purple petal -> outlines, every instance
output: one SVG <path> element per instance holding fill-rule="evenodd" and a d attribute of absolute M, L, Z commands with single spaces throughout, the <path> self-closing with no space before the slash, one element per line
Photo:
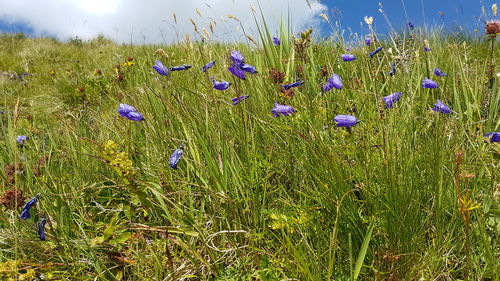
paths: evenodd
<path fill-rule="evenodd" d="M 244 58 L 240 51 L 234 50 L 232 52 L 231 50 L 230 58 L 233 62 L 235 64 L 239 65 L 244 63 Z"/>
<path fill-rule="evenodd" d="M 370 52 L 369 56 L 372 57 L 383 49 L 383 47 L 380 47 L 376 49 L 372 52 Z"/>
<path fill-rule="evenodd" d="M 156 60 L 155 62 L 155 66 L 154 64 L 153 69 L 157 71 L 160 75 L 167 76 L 170 74 L 170 71 L 168 67 L 164 66 L 161 62 L 162 61 Z"/>
<path fill-rule="evenodd" d="M 334 120 L 337 124 L 337 127 L 351 127 L 355 125 L 359 122 L 360 122 L 357 118 L 351 115 L 337 115 L 334 119 Z"/>
<path fill-rule="evenodd" d="M 485 133 L 485 137 L 487 137 L 491 143 L 496 142 L 500 142 L 500 132 L 490 132 L 486 134 Z"/>
<path fill-rule="evenodd" d="M 244 95 L 242 96 L 236 97 L 231 99 L 231 100 L 234 106 L 235 105 L 236 105 L 242 101 L 248 98 L 250 96 L 248 95 Z"/>
<path fill-rule="evenodd" d="M 392 108 L 394 103 L 397 101 L 399 101 L 402 95 L 402 93 L 401 92 L 397 92 L 392 94 L 391 94 L 382 98 L 382 100 L 384 103 L 386 108 Z"/>
<path fill-rule="evenodd" d="M 233 65 L 227 69 L 231 72 L 231 73 L 240 79 L 245 80 L 245 72 L 241 69 L 239 65 L 235 63 L 233 63 Z"/>
<path fill-rule="evenodd" d="M 243 64 L 241 65 L 240 66 L 240 67 L 242 70 L 251 74 L 253 74 L 257 73 L 257 71 L 255 67 L 251 65 L 247 64 Z"/>
<path fill-rule="evenodd" d="M 438 84 L 434 81 L 430 79 L 426 78 L 425 77 L 422 83 L 422 87 L 425 88 L 438 88 Z"/>
<path fill-rule="evenodd" d="M 439 77 L 443 77 L 448 75 L 439 68 L 435 68 L 434 71 L 434 75 Z"/>
<path fill-rule="evenodd" d="M 203 66 L 202 66 L 201 70 L 204 72 L 205 72 L 209 69 L 213 67 L 216 61 L 214 60 L 215 61 L 210 61 L 210 62 Z"/>
<path fill-rule="evenodd" d="M 272 110 L 271 112 L 273 115 L 273 117 L 277 117 L 280 115 L 287 116 L 295 112 L 295 110 L 292 106 L 286 105 L 282 105 L 277 102 L 275 102 L 275 106 Z"/>
<path fill-rule="evenodd" d="M 231 83 L 226 81 L 218 81 L 212 78 L 213 88 L 214 89 L 222 91 L 228 89 Z"/>
<path fill-rule="evenodd" d="M 281 86 L 284 90 L 288 90 L 295 87 L 302 86 L 300 85 L 304 84 L 304 81 L 299 81 L 289 84 L 281 85 Z"/>
<path fill-rule="evenodd" d="M 350 54 L 342 54 L 341 57 L 343 61 L 352 61 L 356 59 L 356 57 L 354 55 Z"/>
<path fill-rule="evenodd" d="M 174 151 L 169 160 L 169 166 L 173 169 L 177 169 L 177 165 L 179 161 L 182 156 L 183 152 L 183 150 L 179 148 Z"/>
<path fill-rule="evenodd" d="M 449 107 L 443 103 L 442 103 L 438 98 L 437 103 L 435 103 L 433 108 L 432 109 L 433 111 L 438 112 L 443 114 L 447 114 L 451 113 L 451 111 Z"/>

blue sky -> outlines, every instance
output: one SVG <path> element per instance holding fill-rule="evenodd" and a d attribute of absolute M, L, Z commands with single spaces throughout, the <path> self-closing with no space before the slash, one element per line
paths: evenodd
<path fill-rule="evenodd" d="M 250 6 L 256 7 L 259 2 L 268 22 L 277 22 L 276 18 L 291 13 L 294 24 L 294 31 L 298 32 L 306 26 L 320 27 L 322 35 L 327 35 L 332 31 L 319 15 L 323 13 L 327 14 L 332 21 L 338 20 L 344 30 L 348 28 L 360 35 L 366 34 L 368 30 L 363 21 L 363 16 L 374 16 L 374 26 L 378 33 L 389 33 L 391 24 L 395 29 L 401 30 L 410 21 L 420 27 L 444 26 L 446 30 L 456 30 L 460 26 L 471 32 L 476 27 L 482 34 L 483 30 L 481 19 L 486 19 L 480 7 L 484 6 L 486 12 L 491 18 L 491 5 L 498 1 L 492 0 L 324 0 L 308 0 L 312 8 L 307 7 L 306 0 L 149 0 L 142 1 L 126 0 L 0 0 L 0 32 L 24 32 L 33 36 L 50 35 L 63 40 L 77 36 L 84 39 L 90 39 L 100 34 L 119 42 L 146 43 L 167 43 L 182 39 L 187 32 L 194 38 L 200 37 L 194 33 L 191 18 L 197 23 L 199 32 L 210 31 L 210 39 L 221 41 L 237 40 L 243 38 L 241 26 L 251 34 L 256 34 L 255 26 Z M 389 25 L 380 12 L 379 1 L 390 22 Z M 228 18 L 229 13 L 240 19 L 241 24 Z M 213 33 L 209 28 L 211 21 L 215 21 Z M 175 12 L 176 22 L 172 19 Z"/>

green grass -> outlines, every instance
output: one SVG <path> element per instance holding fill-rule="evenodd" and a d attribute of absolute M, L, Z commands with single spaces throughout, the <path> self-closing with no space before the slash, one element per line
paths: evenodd
<path fill-rule="evenodd" d="M 301 52 L 287 38 L 279 48 L 272 45 L 265 26 L 259 29 L 265 46 L 189 42 L 167 46 L 121 46 L 101 38 L 92 41 L 60 43 L 50 39 L 28 39 L 21 36 L 0 36 L 0 81 L 4 112 L 0 120 L 1 192 L 17 188 L 28 198 L 41 194 L 29 220 L 18 220 L 21 208 L 0 211 L 0 277 L 5 278 L 27 273 L 55 280 L 492 280 L 500 278 L 499 144 L 485 142 L 484 133 L 500 130 L 498 76 L 490 83 L 490 53 L 493 49 L 493 65 L 500 65 L 498 46 L 487 40 L 452 37 L 417 31 L 379 43 L 385 50 L 371 59 L 366 55 L 376 47 L 360 45 L 351 47 L 358 60 L 349 63 L 339 60 L 346 46 L 334 41 L 310 42 Z M 239 81 L 228 72 L 230 50 L 238 49 L 259 72 Z M 286 72 L 285 82 L 306 81 L 290 100 L 284 97 L 268 75 L 271 68 Z M 156 58 L 171 66 L 190 63 L 194 68 L 162 77 L 151 68 Z M 132 105 L 147 118 L 144 122 L 133 122 L 119 116 L 116 110 L 121 102 Z M 345 88 L 320 95 L 320 87 L 333 72 L 341 76 Z M 431 78 L 440 83 L 438 90 L 421 89 L 421 80 L 439 66 L 448 76 Z M 350 130 L 336 127 L 333 118 L 339 114 L 353 114 L 362 121 Z M 271 111 L 275 101 L 296 107 L 297 113 L 287 117 L 272 118 Z M 380 98 L 394 92 L 404 93 L 393 109 L 384 109 Z M 177 171 L 168 166 L 169 156 L 182 144 L 185 150 Z M 448 116 L 430 110 L 438 97 L 454 111 Z M 209 76 L 233 83 L 227 91 L 213 91 Z M 46 241 L 39 241 L 35 223 L 42 217 L 47 217 Z M 458 203 L 457 186 L 462 196 L 478 209 L 468 210 Z M 214 58 L 218 63 L 206 74 L 198 68 Z M 230 98 L 249 93 L 250 98 L 232 107 Z M 7 78 L 9 72 L 33 74 L 21 80 Z M 17 135 L 27 135 L 30 139 L 23 148 L 16 144 Z M 389 77 L 390 62 L 397 62 L 397 75 Z M 431 52 L 423 52 L 423 39 L 430 40 Z M 114 65 L 121 65 L 122 81 L 118 80 Z M 7 170 L 6 165 L 18 166 L 17 173 Z M 132 56 L 134 66 L 122 66 Z M 320 75 L 324 65 L 329 75 Z M 109 141 L 117 144 L 112 150 Z"/>

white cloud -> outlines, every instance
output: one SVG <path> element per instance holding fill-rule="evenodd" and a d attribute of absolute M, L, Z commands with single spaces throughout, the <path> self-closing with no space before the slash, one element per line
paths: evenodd
<path fill-rule="evenodd" d="M 199 32 L 203 34 L 202 28 L 210 31 L 209 25 L 211 20 L 215 20 L 217 24 L 211 37 L 216 40 L 223 41 L 231 41 L 242 38 L 242 32 L 238 22 L 227 17 L 230 14 L 240 19 L 245 31 L 257 38 L 257 33 L 252 12 L 250 5 L 256 8 L 258 13 L 259 2 L 264 14 L 267 24 L 271 26 L 271 32 L 277 32 L 277 24 L 282 17 L 286 23 L 290 14 L 296 32 L 305 26 L 317 25 L 320 13 L 325 12 L 327 7 L 315 0 L 309 0 L 311 7 L 310 9 L 305 0 L 173 0 L 33 0 L 0 0 L 0 18 L 13 22 L 23 21 L 32 25 L 36 34 L 52 34 L 63 40 L 77 36 L 83 39 L 92 39 L 100 33 L 118 42 L 151 43 L 173 42 L 178 39 L 182 39 L 187 32 L 193 36 L 193 26 L 189 19 L 193 19 L 198 26 Z M 177 24 L 174 23 L 173 14 L 177 16 Z M 196 7 L 200 11 L 202 18 L 195 11 Z"/>

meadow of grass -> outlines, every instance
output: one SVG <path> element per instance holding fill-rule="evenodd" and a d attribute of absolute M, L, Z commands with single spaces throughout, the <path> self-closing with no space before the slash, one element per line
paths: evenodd
<path fill-rule="evenodd" d="M 349 63 L 340 60 L 346 46 L 341 40 L 313 41 L 306 32 L 294 39 L 282 33 L 280 46 L 275 46 L 263 26 L 260 46 L 241 44 L 236 45 L 190 41 L 164 46 L 117 45 L 103 38 L 63 43 L 47 38 L 29 39 L 19 35 L 0 36 L 0 87 L 3 99 L 0 127 L 1 195 L 5 206 L 0 212 L 0 278 L 14 280 L 225 280 L 500 280 L 500 219 L 499 144 L 487 142 L 484 134 L 500 130 L 499 112 L 500 88 L 494 65 L 500 65 L 500 51 L 494 40 L 452 37 L 436 32 L 411 31 L 365 46 L 363 41 L 349 47 L 357 59 Z M 255 66 L 259 72 L 240 80 L 227 71 L 231 50 L 240 50 L 248 63 Z M 151 68 L 157 58 L 169 66 L 191 64 L 193 68 L 161 76 Z M 133 105 L 146 119 L 136 123 L 116 113 L 121 102 Z M 337 128 L 333 119 L 338 114 L 352 114 L 362 121 L 352 128 Z M 342 78 L 345 87 L 321 94 L 321 87 L 334 72 Z M 295 107 L 293 115 L 273 118 L 271 111 L 275 101 Z M 305 84 L 285 94 L 280 92 L 279 71 L 285 74 L 283 83 L 305 80 Z M 28 220 L 18 219 L 23 203 L 40 194 Z M 170 154 L 182 145 L 184 153 L 176 170 L 169 168 Z M 393 108 L 385 108 L 381 98 L 395 92 L 404 93 Z M 213 90 L 210 76 L 233 83 L 227 91 Z M 452 114 L 441 114 L 430 110 L 438 98 L 451 108 Z M 45 242 L 38 239 L 37 224 L 43 217 L 47 219 Z M 439 83 L 437 90 L 420 87 L 425 76 Z M 213 68 L 204 73 L 199 68 L 210 60 L 218 60 Z M 243 95 L 251 96 L 234 107 L 231 98 Z M 438 78 L 431 73 L 437 66 L 449 75 Z M 15 141 L 20 134 L 29 137 L 23 146 Z M 382 45 L 384 50 L 371 58 L 367 54 Z M 423 40 L 428 40 L 431 51 L 424 52 Z M 390 77 L 391 63 L 395 63 L 397 73 Z M 21 73 L 31 74 L 19 79 Z"/>

